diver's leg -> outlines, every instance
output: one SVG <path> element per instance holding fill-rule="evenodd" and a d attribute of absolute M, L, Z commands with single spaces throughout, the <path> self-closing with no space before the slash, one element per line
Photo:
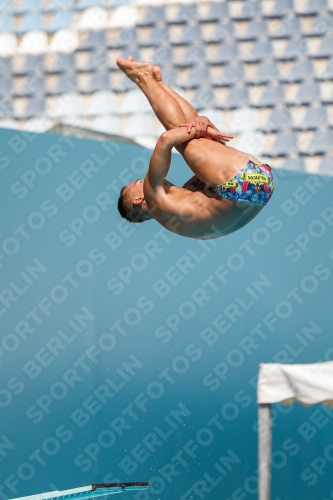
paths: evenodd
<path fill-rule="evenodd" d="M 167 130 L 178 127 L 180 123 L 186 123 L 186 118 L 180 105 L 174 97 L 158 82 L 153 78 L 153 66 L 151 63 L 141 62 L 136 62 L 132 60 L 122 58 L 117 60 L 117 63 L 120 68 L 131 80 L 135 82 L 146 96 L 152 107 L 158 119 Z"/>
<path fill-rule="evenodd" d="M 147 62 L 141 63 L 126 59 L 118 59 L 117 64 L 131 80 L 135 82 L 146 96 L 150 103 L 157 117 L 167 130 L 177 128 L 180 123 L 186 123 L 186 119 L 183 111 L 180 105 L 174 97 L 157 81 L 153 78 L 153 65 Z M 205 138 L 189 140 L 176 148 L 181 153 L 189 167 L 197 177 L 207 184 L 210 182 L 207 173 L 207 165 L 209 164 L 210 169 L 216 172 L 223 169 L 223 145 Z"/>
<path fill-rule="evenodd" d="M 163 88 L 166 91 L 176 100 L 182 109 L 184 114 L 186 123 L 188 123 L 196 118 L 198 115 L 197 111 L 193 108 L 191 104 L 182 97 L 173 89 L 165 83 L 162 79 L 162 72 L 160 66 L 153 66 L 153 74 L 154 78 Z"/>

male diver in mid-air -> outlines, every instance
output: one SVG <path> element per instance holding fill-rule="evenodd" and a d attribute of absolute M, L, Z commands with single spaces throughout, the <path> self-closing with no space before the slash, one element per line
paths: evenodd
<path fill-rule="evenodd" d="M 130 79 L 136 83 L 148 99 L 157 117 L 166 130 L 159 138 L 150 160 L 148 172 L 144 180 L 136 180 L 121 189 L 118 205 L 119 213 L 129 221 L 136 223 L 154 219 L 167 229 L 179 235 L 197 239 L 210 239 L 224 236 L 241 228 L 251 221 L 263 208 L 269 200 L 274 190 L 274 177 L 271 168 L 250 155 L 226 146 L 226 141 L 233 137 L 219 131 L 206 117 L 200 117 L 190 104 L 163 82 L 161 69 L 148 62 L 137 62 L 131 57 L 118 59 L 117 63 L 120 68 Z M 183 157 L 195 175 L 180 188 L 166 180 L 171 161 L 171 151 L 174 146 Z"/>

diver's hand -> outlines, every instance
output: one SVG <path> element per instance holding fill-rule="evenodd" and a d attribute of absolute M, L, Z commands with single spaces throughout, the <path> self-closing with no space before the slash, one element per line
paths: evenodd
<path fill-rule="evenodd" d="M 197 118 L 188 123 L 180 124 L 179 123 L 179 127 L 187 127 L 187 131 L 189 134 L 194 126 L 196 133 L 195 138 L 206 138 L 214 140 L 218 142 L 222 142 L 223 144 L 233 138 L 233 136 L 219 131 L 209 126 L 209 119 L 204 116 L 198 116 Z"/>
<path fill-rule="evenodd" d="M 178 126 L 183 127 L 187 127 L 187 131 L 189 134 L 194 126 L 196 133 L 196 138 L 206 137 L 207 127 L 208 129 L 209 122 L 208 118 L 204 116 L 199 116 L 187 124 L 181 124 Z"/>
<path fill-rule="evenodd" d="M 227 135 L 229 134 L 224 134 L 224 133 L 217 130 L 209 126 L 207 129 L 206 136 L 207 139 L 210 139 L 216 142 L 218 142 L 224 145 L 226 145 L 226 141 L 229 141 L 233 136 Z"/>

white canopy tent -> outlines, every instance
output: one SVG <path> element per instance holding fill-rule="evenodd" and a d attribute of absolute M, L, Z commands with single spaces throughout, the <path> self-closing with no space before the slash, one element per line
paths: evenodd
<path fill-rule="evenodd" d="M 333 406 L 333 361 L 326 362 L 309 364 L 293 364 L 293 365 L 273 363 L 265 364 L 260 364 L 257 392 L 258 412 L 258 433 L 259 441 L 258 445 L 259 453 L 259 500 L 270 500 L 271 457 L 272 439 L 272 427 L 271 404 L 280 402 L 284 404 L 289 404 L 297 400 L 305 405 L 312 405 L 318 403 L 323 403 L 328 406 Z"/>

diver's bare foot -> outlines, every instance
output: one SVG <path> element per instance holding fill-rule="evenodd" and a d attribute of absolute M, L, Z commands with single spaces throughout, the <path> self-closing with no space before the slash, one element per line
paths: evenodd
<path fill-rule="evenodd" d="M 138 62 L 134 61 L 133 57 L 130 56 L 128 59 L 120 58 L 116 60 L 117 64 L 122 71 L 126 74 L 126 76 L 136 83 L 139 83 L 139 81 L 148 77 L 153 76 L 153 67 L 152 63 L 148 62 Z"/>
<path fill-rule="evenodd" d="M 161 82 L 162 80 L 162 71 L 160 67 L 158 66 L 153 66 L 153 75 L 154 79 L 158 82 Z"/>

